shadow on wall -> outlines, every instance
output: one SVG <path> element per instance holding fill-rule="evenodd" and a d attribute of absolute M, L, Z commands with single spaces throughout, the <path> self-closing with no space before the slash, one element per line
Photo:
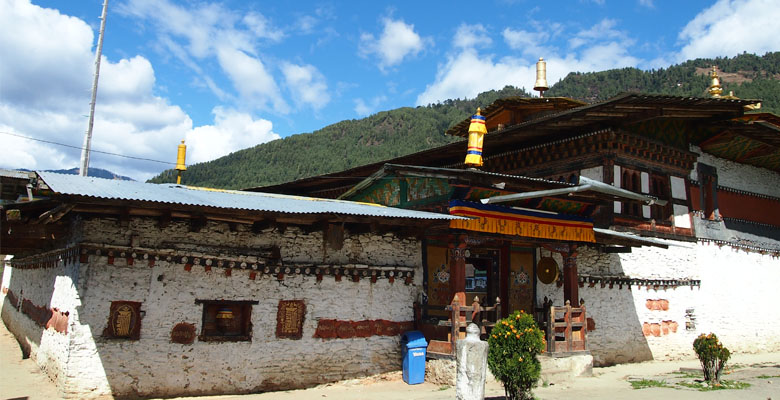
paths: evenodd
<path fill-rule="evenodd" d="M 638 315 L 634 292 L 637 288 L 617 284 L 585 283 L 579 289 L 579 296 L 585 303 L 588 322 L 588 347 L 594 359 L 594 366 L 609 366 L 614 364 L 640 362 L 652 360 L 653 356 L 646 337 L 643 332 L 643 325 Z M 619 255 L 601 253 L 591 248 L 581 248 L 577 257 L 578 273 L 581 277 L 626 277 Z M 559 306 L 564 304 L 563 287 L 555 283 L 546 285 L 538 281 L 537 292 L 538 298 L 547 297 L 553 301 L 553 305 Z M 552 254 L 559 266 L 564 264 L 558 254 Z"/>
<path fill-rule="evenodd" d="M 39 328 L 37 334 L 28 335 L 22 334 L 23 329 L 20 325 L 24 323 L 19 319 L 24 317 L 12 306 L 7 297 L 0 312 L 0 317 L 8 330 L 15 338 L 21 350 L 23 359 L 30 358 L 32 347 L 33 344 L 36 348 L 40 347 L 42 332 Z M 13 316 L 10 314 L 19 314 Z"/>
<path fill-rule="evenodd" d="M 35 321 L 29 317 L 23 315 L 24 310 L 23 306 L 24 300 L 23 296 L 24 290 L 20 281 L 12 279 L 14 270 L 11 268 L 3 268 L 2 282 L 5 284 L 2 287 L 2 293 L 4 297 L 0 311 L 0 317 L 8 330 L 16 339 L 20 347 L 24 360 L 31 357 L 33 347 L 38 348 L 40 347 L 43 334 L 41 327 L 37 325 Z M 47 303 L 48 305 L 51 300 L 51 294 Z"/>

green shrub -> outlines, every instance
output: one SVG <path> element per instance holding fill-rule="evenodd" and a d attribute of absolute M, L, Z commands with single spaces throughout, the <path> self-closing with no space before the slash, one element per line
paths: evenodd
<path fill-rule="evenodd" d="M 491 332 L 489 339 L 488 365 L 494 377 L 503 383 L 507 400 L 531 399 L 531 388 L 536 385 L 541 373 L 541 365 L 536 356 L 545 351 L 546 345 L 544 335 L 537 325 L 532 316 L 521 311 L 516 311 L 511 316 L 498 322 Z"/>
<path fill-rule="evenodd" d="M 727 362 L 730 356 L 729 350 L 722 345 L 714 333 L 707 334 L 709 335 L 702 334 L 694 340 L 693 347 L 701 363 L 705 380 L 715 384 L 719 382 L 721 373 Z"/>

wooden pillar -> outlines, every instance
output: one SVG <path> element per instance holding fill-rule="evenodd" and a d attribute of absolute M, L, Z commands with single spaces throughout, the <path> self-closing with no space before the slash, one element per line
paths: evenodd
<path fill-rule="evenodd" d="M 564 275 L 563 279 L 564 287 L 564 303 L 568 301 L 574 304 L 579 304 L 578 286 L 578 278 L 576 256 L 577 258 L 576 245 L 571 245 L 571 248 L 569 252 L 564 254 Z"/>
<path fill-rule="evenodd" d="M 511 263 L 511 242 L 505 242 L 501 249 L 500 254 L 499 272 L 500 278 L 500 286 L 499 293 L 496 297 L 500 299 L 509 299 L 509 286 Z M 502 309 L 503 314 L 497 315 L 502 318 L 508 317 L 509 307 L 507 306 Z M 489 298 L 487 305 L 494 300 Z M 535 296 L 535 292 L 533 292 L 533 296 Z M 509 305 L 508 300 L 506 305 Z"/>
<path fill-rule="evenodd" d="M 450 288 L 453 296 L 457 296 L 460 304 L 465 306 L 466 302 L 465 287 L 465 258 L 466 244 L 459 237 L 457 243 L 450 245 Z"/>

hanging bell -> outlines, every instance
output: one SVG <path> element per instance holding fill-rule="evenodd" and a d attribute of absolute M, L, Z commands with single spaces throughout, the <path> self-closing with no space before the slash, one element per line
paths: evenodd
<path fill-rule="evenodd" d="M 481 110 L 479 107 L 476 114 L 471 117 L 471 121 L 469 127 L 469 132 L 467 153 L 465 161 L 466 166 L 478 167 L 483 165 L 482 156 L 483 142 L 483 138 L 487 131 L 485 123 L 485 117 L 481 115 Z"/>

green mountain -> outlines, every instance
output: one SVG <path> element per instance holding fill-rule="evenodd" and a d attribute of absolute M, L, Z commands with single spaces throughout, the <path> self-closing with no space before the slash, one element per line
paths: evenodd
<path fill-rule="evenodd" d="M 479 94 L 475 99 L 447 100 L 441 103 L 413 108 L 407 107 L 381 112 L 359 120 L 345 120 L 310 133 L 298 134 L 238 151 L 212 161 L 189 166 L 182 178 L 182 184 L 232 189 L 270 185 L 342 170 L 443 145 L 461 139 L 445 136 L 444 131 L 471 115 L 478 106 L 486 106 L 500 98 L 512 96 L 530 96 L 522 89 L 508 86 L 500 90 L 493 90 Z M 544 95 L 569 97 L 588 102 L 602 101 L 624 92 L 658 93 L 672 95 L 706 97 L 710 81 L 709 75 L 712 65 L 718 66 L 725 95 L 731 91 L 740 98 L 763 99 L 761 111 L 780 114 L 780 51 L 760 56 L 744 54 L 732 58 L 696 59 L 664 69 L 645 71 L 634 68 L 628 68 L 589 73 L 572 73 L 553 85 Z M 176 181 L 176 170 L 166 170 L 148 182 L 160 183 Z"/>

